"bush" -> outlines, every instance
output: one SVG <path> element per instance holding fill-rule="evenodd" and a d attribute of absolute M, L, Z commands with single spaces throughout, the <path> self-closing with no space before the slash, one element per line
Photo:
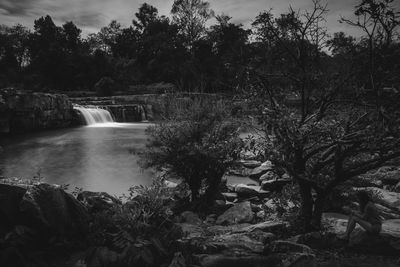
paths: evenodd
<path fill-rule="evenodd" d="M 230 116 L 230 106 L 221 101 L 211 102 L 197 99 L 187 102 L 174 100 L 168 107 L 174 107 L 172 112 L 169 112 L 168 117 L 163 121 L 148 129 L 151 139 L 146 152 L 142 154 L 146 167 L 168 167 L 170 171 L 182 178 L 189 186 L 191 193 L 192 202 L 201 198 L 207 201 L 201 203 L 207 205 L 214 197 L 217 192 L 219 186 L 223 175 L 228 167 L 238 158 L 242 145 L 238 132 L 239 125 Z"/>
<path fill-rule="evenodd" d="M 109 209 L 104 210 L 95 214 L 95 218 L 92 231 L 94 235 L 97 235 L 96 239 L 100 238 L 99 234 L 106 232 L 113 232 L 124 231 L 128 233 L 133 237 L 148 237 L 154 234 L 154 230 L 169 220 L 172 214 L 167 204 L 172 198 L 172 193 L 170 189 L 165 186 L 163 179 L 155 178 L 151 186 L 134 186 L 129 189 L 129 196 L 126 197 L 126 203 L 115 204 Z"/>

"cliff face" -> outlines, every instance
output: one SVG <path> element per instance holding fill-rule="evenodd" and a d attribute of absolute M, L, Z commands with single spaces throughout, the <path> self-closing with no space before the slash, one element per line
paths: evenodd
<path fill-rule="evenodd" d="M 60 128 L 70 126 L 73 122 L 73 107 L 67 96 L 56 94 L 34 93 L 26 91 L 21 91 L 13 89 L 2 89 L 0 92 L 0 133 L 11 133 L 47 129 Z"/>

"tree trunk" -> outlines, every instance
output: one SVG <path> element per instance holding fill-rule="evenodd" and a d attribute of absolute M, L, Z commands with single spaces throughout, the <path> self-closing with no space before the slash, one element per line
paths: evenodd
<path fill-rule="evenodd" d="M 300 215 L 302 220 L 304 224 L 304 231 L 308 232 L 312 230 L 312 227 L 313 207 L 314 204 L 311 191 L 311 186 L 304 182 L 300 181 L 299 182 L 300 194 L 302 202 L 301 205 L 301 211 Z"/>
<path fill-rule="evenodd" d="M 325 201 L 327 196 L 324 194 L 319 193 L 318 195 L 317 193 L 317 197 L 315 200 L 314 207 L 311 224 L 312 228 L 316 230 L 320 230 L 321 228 L 321 224 L 322 214 L 324 210 L 325 205 Z"/>

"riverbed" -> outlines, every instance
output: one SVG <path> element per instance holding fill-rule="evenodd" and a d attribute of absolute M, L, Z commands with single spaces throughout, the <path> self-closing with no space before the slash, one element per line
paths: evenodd
<path fill-rule="evenodd" d="M 67 129 L 47 131 L 35 133 L 23 134 L 16 136 L 1 138 L 0 144 L 4 150 L 0 154 L 0 174 L 6 177 L 16 177 L 26 179 L 39 178 L 44 182 L 62 185 L 69 185 L 69 190 L 73 191 L 76 187 L 91 191 L 103 191 L 118 196 L 128 193 L 129 186 L 136 185 L 150 185 L 154 173 L 148 170 L 143 170 L 138 163 L 139 157 L 131 152 L 144 149 L 147 139 L 145 131 L 150 124 L 146 123 L 101 123 L 93 125 Z"/>

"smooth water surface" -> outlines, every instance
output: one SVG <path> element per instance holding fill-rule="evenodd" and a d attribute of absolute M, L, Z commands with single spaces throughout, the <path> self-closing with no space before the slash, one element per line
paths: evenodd
<path fill-rule="evenodd" d="M 42 132 L 5 138 L 0 140 L 3 151 L 0 155 L 0 168 L 3 176 L 30 179 L 39 173 L 44 182 L 59 184 L 69 184 L 70 191 L 77 187 L 81 187 L 85 190 L 94 191 L 104 191 L 114 195 L 120 195 L 128 192 L 128 188 L 133 185 L 147 185 L 151 183 L 152 175 L 151 171 L 145 171 L 138 166 L 138 156 L 133 154 L 132 150 L 136 151 L 144 147 L 147 139 L 144 131 L 150 124 L 142 123 L 106 123 L 76 128 Z"/>

